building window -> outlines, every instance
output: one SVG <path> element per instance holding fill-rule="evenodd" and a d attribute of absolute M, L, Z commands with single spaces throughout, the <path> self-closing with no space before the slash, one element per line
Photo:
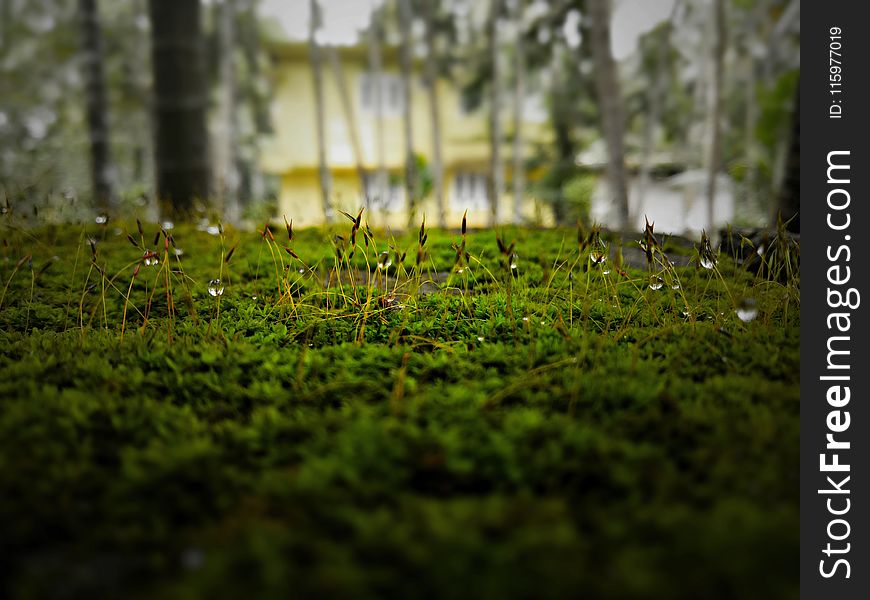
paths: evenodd
<path fill-rule="evenodd" d="M 479 210 L 488 208 L 487 189 L 487 174 L 471 172 L 457 172 L 454 178 L 451 193 L 451 203 L 454 209 L 459 210 Z"/>
<path fill-rule="evenodd" d="M 401 178 L 388 173 L 386 176 L 386 181 L 383 187 L 384 194 L 379 184 L 378 186 L 378 174 L 375 172 L 367 172 L 365 176 L 365 188 L 366 200 L 371 210 L 394 212 L 402 210 L 405 206 L 405 191 Z"/>
<path fill-rule="evenodd" d="M 387 116 L 395 116 L 401 114 L 403 105 L 401 90 L 401 80 L 399 76 L 390 74 L 383 74 L 377 76 L 367 73 L 360 76 L 359 83 L 360 105 L 363 113 L 377 114 L 378 91 L 380 91 L 381 112 Z"/>

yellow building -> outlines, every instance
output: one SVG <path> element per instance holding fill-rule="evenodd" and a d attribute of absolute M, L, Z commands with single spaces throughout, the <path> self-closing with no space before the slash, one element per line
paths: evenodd
<path fill-rule="evenodd" d="M 382 146 L 378 144 L 378 121 L 374 88 L 378 83 L 368 69 L 367 48 L 360 46 L 338 49 L 340 70 L 323 50 L 323 77 L 327 160 L 332 173 L 333 207 L 354 214 L 367 203 L 358 174 L 351 125 L 353 121 L 364 168 L 369 175 L 367 219 L 372 226 L 404 227 L 409 223 L 402 181 L 405 155 L 401 85 L 395 49 L 384 49 L 380 81 L 381 97 Z M 274 133 L 264 142 L 262 164 L 263 171 L 280 179 L 279 211 L 300 226 L 320 225 L 325 221 L 318 175 L 318 152 L 314 86 L 307 45 L 303 43 L 275 43 L 271 44 L 273 96 L 271 112 Z M 443 79 L 438 81 L 444 176 L 444 199 L 448 224 L 456 226 L 467 208 L 469 226 L 488 226 L 490 215 L 487 188 L 490 157 L 488 115 L 485 109 L 464 110 L 459 86 Z M 427 92 L 418 63 L 412 87 L 412 112 L 415 153 L 431 161 L 433 142 Z M 513 197 L 510 184 L 512 156 L 510 90 L 506 88 L 503 118 L 504 143 L 502 151 L 507 185 L 499 207 L 500 222 L 510 222 L 513 217 Z M 526 103 L 524 133 L 526 157 L 530 156 L 534 145 L 549 134 L 541 104 L 533 95 Z M 527 194 L 522 209 L 524 219 L 549 222 L 551 212 Z M 389 175 L 386 198 L 379 197 L 373 175 L 378 165 L 379 146 L 383 149 L 383 161 Z M 418 202 L 418 219 L 424 212 L 430 225 L 437 224 L 440 211 L 432 194 Z M 348 120 L 340 91 L 338 72 L 342 75 L 352 115 Z"/>

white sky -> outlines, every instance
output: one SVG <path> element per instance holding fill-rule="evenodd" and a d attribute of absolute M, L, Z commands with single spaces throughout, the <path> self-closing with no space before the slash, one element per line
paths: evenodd
<path fill-rule="evenodd" d="M 616 59 L 620 60 L 631 54 L 636 47 L 638 36 L 652 29 L 655 25 L 669 16 L 675 0 L 615 0 L 612 27 L 613 51 Z M 372 4 L 379 3 L 374 0 L 320 0 L 324 16 L 323 41 L 334 44 L 350 44 L 354 42 L 358 31 L 366 26 Z M 261 15 L 277 18 L 287 36 L 293 39 L 307 39 L 309 15 L 309 0 L 261 0 Z M 482 3 L 487 0 L 475 0 Z"/>

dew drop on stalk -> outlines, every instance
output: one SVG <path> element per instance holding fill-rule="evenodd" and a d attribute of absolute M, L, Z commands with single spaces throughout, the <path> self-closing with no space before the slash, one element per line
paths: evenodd
<path fill-rule="evenodd" d="M 744 298 L 739 304 L 736 310 L 737 316 L 744 322 L 749 322 L 755 319 L 758 313 L 756 302 L 754 298 Z"/>
<path fill-rule="evenodd" d="M 163 221 L 161 224 L 162 229 L 169 231 L 173 229 L 175 224 L 171 221 Z"/>
<path fill-rule="evenodd" d="M 679 290 L 681 286 L 680 285 L 679 283 L 674 283 L 671 285 L 671 289 L 675 290 Z"/>
<path fill-rule="evenodd" d="M 653 290 L 658 290 L 662 288 L 664 284 L 663 279 L 658 276 L 652 276 L 650 279 L 649 288 Z"/>
<path fill-rule="evenodd" d="M 516 253 L 512 253 L 510 257 L 510 269 L 512 270 L 516 270 L 517 268 L 517 262 L 518 256 Z"/>
<path fill-rule="evenodd" d="M 206 227 L 206 232 L 211 235 L 216 236 L 220 234 L 220 228 L 216 225 L 210 225 Z"/>
<path fill-rule="evenodd" d="M 146 251 L 143 256 L 143 261 L 146 266 L 153 266 L 159 264 L 159 257 L 157 253 L 150 251 Z"/>
<path fill-rule="evenodd" d="M 484 341 L 484 337 L 480 336 L 478 336 L 477 339 L 478 342 L 482 342 Z"/>
<path fill-rule="evenodd" d="M 108 220 L 108 216 L 104 214 L 100 214 L 95 217 L 95 223 L 98 224 L 106 224 Z"/>
<path fill-rule="evenodd" d="M 183 255 L 184 254 L 184 250 L 181 248 L 176 247 L 175 249 L 174 247 L 174 252 L 175 256 L 179 257 Z"/>
<path fill-rule="evenodd" d="M 700 259 L 700 265 L 705 269 L 710 270 L 714 268 L 716 264 L 715 259 L 711 256 L 702 256 Z"/>
<path fill-rule="evenodd" d="M 388 251 L 384 251 L 379 254 L 377 266 L 378 270 L 388 269 L 392 264 L 390 257 L 390 253 Z"/>
<path fill-rule="evenodd" d="M 299 274 L 303 274 L 305 273 L 305 269 L 303 268 L 299 268 L 298 271 Z"/>
<path fill-rule="evenodd" d="M 209 282 L 208 288 L 208 292 L 211 296 L 216 297 L 220 296 L 224 293 L 224 288 L 222 283 L 220 279 L 214 279 Z"/>

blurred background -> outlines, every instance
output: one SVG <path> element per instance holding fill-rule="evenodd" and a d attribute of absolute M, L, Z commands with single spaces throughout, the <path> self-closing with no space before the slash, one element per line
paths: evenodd
<path fill-rule="evenodd" d="M 322 225 L 364 207 L 371 226 L 402 228 L 425 217 L 431 225 L 456 227 L 466 210 L 472 227 L 510 223 L 543 227 L 598 222 L 612 229 L 641 230 L 646 217 L 661 231 L 688 235 L 730 224 L 747 227 L 767 226 L 780 214 L 797 226 L 799 7 L 796 0 L 57 0 L 0 0 L 0 204 L 23 221 L 74 221 L 139 216 L 153 220 L 219 218 L 245 227 L 284 215 L 300 226 Z"/>

